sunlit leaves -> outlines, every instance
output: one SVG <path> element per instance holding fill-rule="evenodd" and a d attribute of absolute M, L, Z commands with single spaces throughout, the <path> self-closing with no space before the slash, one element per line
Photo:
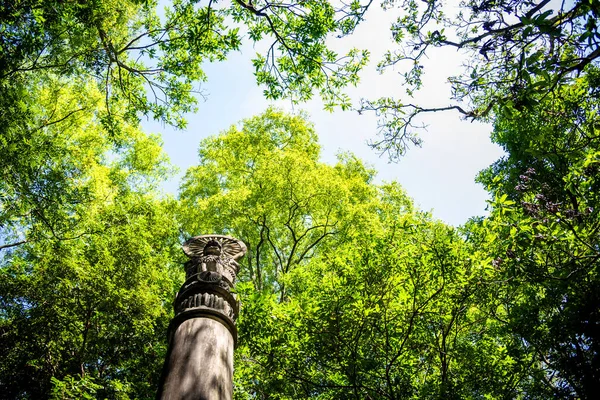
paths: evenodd
<path fill-rule="evenodd" d="M 2 343 L 4 363 L 0 371 L 3 393 L 11 397 L 28 396 L 43 397 L 49 394 L 51 377 L 61 380 L 77 375 L 79 380 L 89 376 L 90 381 L 100 385 L 99 392 L 108 396 L 115 391 L 119 381 L 128 383 L 125 393 L 148 396 L 154 393 L 166 346 L 164 334 L 169 318 L 169 305 L 180 274 L 176 273 L 179 262 L 173 260 L 178 252 L 178 235 L 170 203 L 133 193 L 122 194 L 114 201 L 79 210 L 87 235 L 71 240 L 52 239 L 21 246 L 1 268 L 2 316 L 0 325 L 3 332 Z M 54 382 L 54 391 L 60 394 L 58 383 Z"/>
<path fill-rule="evenodd" d="M 480 306 L 489 295 L 488 290 L 481 282 L 480 270 L 472 267 L 465 244 L 451 229 L 430 220 L 429 216 L 412 211 L 412 206 L 397 185 L 391 184 L 381 189 L 376 214 L 369 225 L 351 239 L 296 268 L 285 278 L 290 298 L 278 305 L 274 296 L 244 293 L 247 305 L 240 327 L 242 349 L 237 360 L 236 385 L 240 399 L 247 396 L 266 397 L 266 393 L 287 399 L 301 396 L 323 398 L 371 397 L 376 398 L 435 398 L 451 396 L 467 397 L 483 392 L 492 399 L 511 390 L 503 378 L 521 370 L 507 350 L 511 345 L 511 339 L 499 336 L 494 322 Z"/>
<path fill-rule="evenodd" d="M 182 187 L 183 223 L 189 235 L 210 230 L 239 237 L 248 244 L 247 270 L 257 289 L 277 290 L 284 295 L 280 277 L 316 254 L 322 246 L 357 231 L 365 217 L 359 202 L 366 201 L 372 190 L 367 186 L 374 174 L 353 156 L 341 156 L 339 164 L 334 167 L 319 162 L 319 147 L 313 127 L 300 116 L 291 116 L 270 108 L 263 115 L 244 121 L 240 128 L 234 127 L 219 135 L 205 140 L 199 148 L 200 164 L 188 171 Z"/>
<path fill-rule="evenodd" d="M 169 168 L 157 137 L 144 134 L 137 125 L 120 119 L 119 129 L 108 130 L 106 120 L 107 113 L 122 113 L 127 106 L 115 101 L 107 109 L 104 96 L 93 80 L 40 74 L 26 82 L 15 79 L 4 93 L 15 97 L 4 96 L 1 155 L 0 224 L 2 228 L 1 297 L 2 365 L 0 369 L 0 393 L 7 398 L 46 398 L 52 395 L 63 398 L 79 398 L 92 395 L 127 398 L 128 394 L 151 396 L 154 391 L 165 349 L 163 333 L 168 321 L 168 309 L 164 306 L 172 298 L 176 273 L 171 268 L 178 238 L 172 201 L 155 199 L 152 193 Z"/>
<path fill-rule="evenodd" d="M 334 167 L 319 162 L 319 149 L 313 129 L 301 116 L 291 116 L 272 109 L 201 143 L 199 165 L 188 170 L 182 189 L 182 222 L 190 235 L 212 230 L 242 238 L 250 247 L 236 290 L 242 303 L 235 375 L 235 398 L 340 398 L 359 397 L 420 398 L 475 397 L 484 392 L 489 398 L 500 398 L 508 392 L 516 396 L 525 391 L 520 378 L 526 376 L 527 354 L 519 353 L 520 343 L 502 329 L 499 319 L 507 315 L 494 302 L 497 291 L 490 282 L 497 277 L 492 261 L 480 245 L 469 246 L 454 230 L 432 220 L 428 214 L 416 211 L 410 199 L 397 183 L 373 185 L 373 173 L 351 154 L 342 154 Z M 503 196 L 503 205 L 512 201 Z"/>
<path fill-rule="evenodd" d="M 76 237 L 84 232 L 77 226 L 82 218 L 74 211 L 83 204 L 91 205 L 95 200 L 109 201 L 126 188 L 126 180 L 138 180 L 137 185 L 155 185 L 158 178 L 165 173 L 166 161 L 155 138 L 146 137 L 137 126 L 121 121 L 119 131 L 108 132 L 103 122 L 108 112 L 101 93 L 91 81 L 61 78 L 51 75 L 44 75 L 21 86 L 19 91 L 7 88 L 7 92 L 15 91 L 15 95 L 20 94 L 19 102 L 21 106 L 7 106 L 3 112 L 6 122 L 2 128 L 1 164 L 2 170 L 0 221 L 6 234 L 13 233 L 27 240 L 41 240 L 41 230 L 49 230 L 44 234 L 57 238 Z M 123 106 L 115 103 L 112 108 L 112 112 L 123 110 Z M 11 103 L 16 99 L 7 99 Z"/>
<path fill-rule="evenodd" d="M 32 0 L 22 0 L 0 7 L 3 18 L 0 28 L 0 80 L 4 81 L 45 71 L 66 77 L 78 76 L 93 79 L 104 94 L 108 106 L 114 100 L 126 103 L 125 117 L 131 121 L 143 114 L 180 127 L 185 127 L 184 113 L 194 110 L 197 100 L 197 84 L 207 79 L 202 63 L 225 60 L 230 52 L 239 50 L 245 37 L 256 43 L 269 37 L 273 42 L 266 53 L 258 56 L 255 62 L 257 83 L 266 86 L 265 93 L 269 98 L 291 97 L 295 101 L 305 101 L 318 92 L 330 107 L 337 106 L 349 107 L 349 100 L 342 92 L 343 87 L 357 82 L 359 70 L 365 65 L 368 52 L 352 50 L 345 56 L 338 56 L 326 46 L 326 39 L 333 33 L 345 34 L 352 31 L 368 7 L 357 2 L 336 8 L 328 1 L 276 2 L 247 2 L 236 0 L 226 3 L 177 0 L 168 5 L 162 13 L 157 2 L 115 1 L 57 4 Z M 106 117 L 114 124 L 119 118 L 110 112 Z"/>

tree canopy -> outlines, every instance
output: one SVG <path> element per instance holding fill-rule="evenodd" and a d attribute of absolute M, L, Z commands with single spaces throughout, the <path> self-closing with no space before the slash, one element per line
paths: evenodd
<path fill-rule="evenodd" d="M 309 99 L 315 89 L 333 104 L 348 102 L 340 97 L 340 87 L 356 81 L 358 72 L 367 53 L 354 50 L 344 56 L 337 55 L 325 46 L 325 39 L 329 33 L 348 34 L 360 20 L 365 7 L 356 2 L 336 8 L 328 2 L 318 1 L 293 2 L 288 4 L 267 1 L 249 2 L 235 0 L 223 5 L 211 0 L 202 5 L 198 1 L 175 0 L 162 10 L 158 1 L 119 1 L 67 2 L 24 0 L 15 2 L 3 3 L 0 9 L 0 81 L 12 83 L 17 79 L 41 70 L 64 76 L 85 76 L 95 80 L 106 98 L 107 106 L 115 99 L 125 100 L 128 108 L 109 122 L 116 125 L 122 117 L 135 118 L 142 114 L 148 114 L 179 126 L 183 125 L 182 113 L 191 110 L 196 100 L 192 94 L 197 83 L 207 78 L 202 68 L 203 61 L 222 60 L 232 51 L 238 50 L 244 37 L 254 42 L 266 37 L 272 37 L 272 44 L 266 54 L 257 56 L 253 62 L 258 82 L 265 85 L 267 97 L 292 96 L 298 100 Z"/>
<path fill-rule="evenodd" d="M 449 15 L 443 1 L 380 2 L 387 11 L 403 10 L 391 29 L 399 49 L 390 51 L 378 67 L 384 69 L 406 60 L 412 64 L 404 78 L 410 95 L 422 85 L 421 61 L 436 47 L 448 46 L 467 52 L 466 73 L 452 79 L 454 103 L 431 108 L 390 98 L 365 100 L 362 109 L 382 114 L 384 135 L 375 146 L 395 157 L 419 140 L 413 129 L 419 114 L 455 108 L 466 117 L 493 122 L 492 138 L 507 153 L 477 177 L 490 194 L 489 216 L 473 218 L 460 228 L 450 227 L 417 208 L 398 182 L 377 182 L 375 170 L 351 153 L 340 153 L 333 165 L 321 161 L 318 133 L 304 113 L 287 114 L 273 107 L 199 143 L 199 162 L 185 173 L 177 199 L 161 193 L 160 183 L 174 171 L 162 149 L 161 136 L 142 131 L 139 119 L 146 115 L 183 128 L 185 113 L 194 109 L 196 85 L 206 79 L 202 62 L 224 59 L 244 41 L 269 40 L 265 53 L 252 60 L 257 81 L 270 99 L 288 97 L 299 103 L 319 92 L 327 108 L 352 105 L 342 89 L 355 82 L 369 52 L 356 49 L 339 56 L 327 46 L 331 37 L 352 34 L 374 2 L 173 1 L 163 11 L 157 1 L 103 1 L 77 2 L 25 0 L 0 4 L 0 399 L 153 398 L 166 350 L 166 332 L 176 291 L 183 278 L 181 243 L 192 235 L 211 233 L 234 235 L 249 246 L 236 289 L 242 303 L 234 375 L 236 399 L 354 398 L 359 399 L 594 399 L 600 377 L 599 185 L 600 147 L 598 131 L 598 35 L 596 2 L 467 1 L 460 4 L 457 16 Z"/>
<path fill-rule="evenodd" d="M 183 274 L 178 243 L 193 232 L 208 230 L 240 237 L 250 249 L 236 289 L 242 302 L 235 374 L 235 398 L 481 398 L 593 397 L 598 368 L 596 361 L 597 259 L 595 240 L 597 229 L 593 167 L 596 151 L 581 129 L 559 131 L 558 126 L 590 110 L 588 103 L 569 101 L 569 96 L 588 89 L 586 78 L 563 92 L 564 104 L 554 99 L 530 116 L 534 121 L 560 109 L 565 120 L 549 123 L 548 129 L 568 147 L 550 154 L 536 150 L 546 139 L 542 131 L 537 142 L 527 138 L 531 150 L 500 161 L 480 176 L 495 196 L 491 217 L 472 221 L 459 230 L 450 227 L 417 210 L 398 183 L 374 184 L 374 172 L 351 154 L 341 154 L 336 166 L 321 163 L 315 129 L 302 117 L 271 109 L 200 143 L 200 164 L 187 172 L 178 201 L 154 197 L 152 176 L 162 169 L 160 155 L 149 161 L 132 149 L 120 157 L 102 160 L 107 174 L 90 174 L 86 182 L 107 195 L 74 206 L 82 236 L 68 239 L 50 235 L 50 226 L 36 227 L 48 237 L 13 247 L 2 259 L 2 337 L 5 361 L 0 375 L 5 398 L 152 397 L 165 351 L 165 329 L 171 315 L 170 302 Z M 525 138 L 517 131 L 532 122 L 523 117 L 497 121 L 495 137 L 501 144 Z M 517 187 L 510 189 L 521 158 L 545 155 L 567 169 L 528 170 L 519 175 Z M 560 175 L 567 186 L 551 190 Z M 570 191 L 574 192 L 580 208 L 572 209 Z"/>
<path fill-rule="evenodd" d="M 249 246 L 249 259 L 238 290 L 244 305 L 240 322 L 240 342 L 236 362 L 236 394 L 239 398 L 298 397 L 347 398 L 545 398 L 549 396 L 591 398 L 596 375 L 593 321 L 589 312 L 595 308 L 596 251 L 589 235 L 596 231 L 597 219 L 590 210 L 576 231 L 585 234 L 576 264 L 563 258 L 577 243 L 577 237 L 566 233 L 558 246 L 549 248 L 537 232 L 543 230 L 540 221 L 527 218 L 527 202 L 519 208 L 502 185 L 504 174 L 499 169 L 491 173 L 490 189 L 497 197 L 490 219 L 474 220 L 458 231 L 433 220 L 417 210 L 397 183 L 374 185 L 372 172 L 355 159 L 343 156 L 336 167 L 318 163 L 318 148 L 311 127 L 299 117 L 290 117 L 271 110 L 200 144 L 200 165 L 189 170 L 182 187 L 183 225 L 198 229 L 216 229 L 228 221 L 226 233 L 242 238 Z M 516 125 L 529 123 L 519 116 L 514 120 L 497 120 L 498 138 L 505 127 L 518 136 Z M 587 105 L 566 101 L 547 100 L 555 107 L 576 114 Z M 560 133 L 555 125 L 549 127 L 555 135 L 582 134 L 578 129 Z M 564 345 L 582 349 L 575 354 L 564 354 Z M 564 90 L 574 94 L 587 83 L 584 79 L 575 87 Z M 539 118 L 546 120 L 549 107 L 541 105 Z M 361 194 L 348 201 L 343 193 Z M 518 162 L 510 162 L 505 168 L 520 168 Z M 555 221 L 543 222 L 556 231 Z M 540 254 L 530 243 L 537 240 Z M 525 171 L 521 180 L 534 173 Z M 337 190 L 351 186 L 351 192 Z M 556 306 L 565 310 L 557 315 Z"/>
<path fill-rule="evenodd" d="M 55 124 L 21 143 L 48 143 L 45 148 L 30 148 L 32 159 L 15 157 L 24 165 L 21 172 L 10 166 L 4 168 L 3 197 L 9 198 L 4 209 L 3 238 L 18 241 L 4 245 L 0 270 L 0 332 L 3 363 L 0 369 L 0 390 L 2 398 L 48 398 L 53 392 L 56 398 L 79 398 L 85 394 L 121 398 L 128 395 L 151 397 L 164 354 L 162 331 L 168 322 L 170 310 L 165 306 L 170 300 L 180 274 L 176 268 L 179 237 L 171 199 L 158 199 L 152 192 L 158 178 L 165 175 L 164 159 L 157 139 L 130 128 L 120 153 L 107 154 L 108 145 L 98 122 L 82 111 L 77 119 L 64 124 Z M 18 147 L 10 146 L 13 135 L 32 133 L 16 130 L 3 137 L 9 141 L 2 151 L 19 151 Z M 44 189 L 31 194 L 30 187 Z M 62 101 L 52 105 L 61 108 Z"/>
<path fill-rule="evenodd" d="M 240 324 L 240 344 L 236 368 L 236 386 L 240 398 L 273 395 L 289 398 L 320 396 L 335 398 L 372 396 L 394 398 L 410 396 L 444 396 L 457 390 L 469 393 L 477 371 L 462 364 L 473 360 L 466 354 L 477 354 L 486 345 L 457 334 L 471 324 L 486 328 L 476 307 L 479 288 L 473 284 L 479 270 L 467 260 L 467 247 L 455 231 L 414 210 L 412 203 L 397 183 L 374 185 L 372 172 L 353 156 L 342 154 L 336 166 L 319 163 L 318 143 L 311 127 L 299 116 L 289 117 L 272 109 L 202 143 L 199 152 L 201 164 L 189 170 L 182 187 L 183 225 L 192 230 L 228 228 L 220 232 L 241 238 L 249 247 L 247 268 L 238 287 L 244 307 Z M 505 355 L 486 348 L 479 367 L 483 370 L 498 368 L 506 362 Z M 492 376 L 507 371 L 489 371 Z"/>
<path fill-rule="evenodd" d="M 126 153 L 125 147 L 150 146 L 150 141 L 140 137 L 139 118 L 150 117 L 181 128 L 185 126 L 184 113 L 194 111 L 198 95 L 198 85 L 208 78 L 203 70 L 203 62 L 225 59 L 230 52 L 238 50 L 243 41 L 273 40 L 266 54 L 257 54 L 253 62 L 258 83 L 263 84 L 267 98 L 289 97 L 297 101 L 307 100 L 317 91 L 331 108 L 335 105 L 349 106 L 349 99 L 343 95 L 342 88 L 357 81 L 359 71 L 366 61 L 367 51 L 352 50 L 346 55 L 338 55 L 326 47 L 325 40 L 331 34 L 347 35 L 361 19 L 366 7 L 356 3 L 336 8 L 328 2 L 306 1 L 282 5 L 278 3 L 233 1 L 226 4 L 175 0 L 166 7 L 156 1 L 107 1 L 75 2 L 25 0 L 0 4 L 0 81 L 2 117 L 2 180 L 0 190 L 0 228 L 8 230 L 11 238 L 0 245 L 9 246 L 30 240 L 33 230 L 10 230 L 16 226 L 42 224 L 53 227 L 53 236 L 62 236 L 65 230 L 75 231 L 73 213 L 61 208 L 62 217 L 45 215 L 58 209 L 51 204 L 79 204 L 93 197 L 89 190 L 74 182 L 87 179 L 90 155 L 101 158 L 113 153 Z M 97 133 L 95 138 L 86 137 L 93 130 Z"/>

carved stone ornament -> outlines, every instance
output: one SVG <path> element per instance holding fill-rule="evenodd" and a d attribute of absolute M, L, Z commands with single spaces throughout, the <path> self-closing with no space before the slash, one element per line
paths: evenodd
<path fill-rule="evenodd" d="M 239 311 L 239 303 L 234 293 L 231 293 L 239 267 L 238 260 L 244 256 L 247 251 L 245 244 L 239 240 L 227 236 L 217 235 L 202 235 L 187 240 L 182 246 L 184 253 L 191 259 L 185 264 L 186 274 L 186 280 L 176 297 L 174 305 L 176 316 L 172 322 L 173 326 L 188 318 L 205 317 L 219 320 L 227 326 L 235 339 L 237 335 L 235 324 Z"/>
<path fill-rule="evenodd" d="M 199 280 L 206 280 L 214 282 L 218 280 L 216 275 L 210 273 L 216 273 L 226 280 L 227 284 L 232 288 L 239 268 L 238 260 L 244 256 L 247 251 L 245 244 L 239 240 L 227 236 L 217 235 L 202 235 L 190 239 L 184 243 L 182 247 L 185 254 L 191 259 L 186 265 L 186 279 L 188 280 L 196 275 Z"/>
<path fill-rule="evenodd" d="M 218 235 L 203 235 L 191 238 L 184 243 L 182 247 L 184 252 L 188 257 L 193 258 L 199 257 L 203 255 L 205 251 L 205 247 L 210 243 L 209 247 L 217 245 L 220 249 L 223 258 L 228 258 L 237 261 L 245 255 L 247 251 L 246 245 L 241 241 L 228 236 Z"/>

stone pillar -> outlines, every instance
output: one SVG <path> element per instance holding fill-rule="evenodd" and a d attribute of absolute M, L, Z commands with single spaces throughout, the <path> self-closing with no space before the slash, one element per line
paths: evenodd
<path fill-rule="evenodd" d="M 186 279 L 175 299 L 175 316 L 169 325 L 168 340 L 168 351 L 156 399 L 167 400 L 230 400 L 233 396 L 233 351 L 236 345 L 237 333 L 235 323 L 239 310 L 239 303 L 232 290 L 239 267 L 238 261 L 246 252 L 246 246 L 240 241 L 230 237 L 218 235 L 205 235 L 195 237 L 185 242 L 183 246 L 184 253 L 191 259 L 185 264 L 186 272 Z"/>

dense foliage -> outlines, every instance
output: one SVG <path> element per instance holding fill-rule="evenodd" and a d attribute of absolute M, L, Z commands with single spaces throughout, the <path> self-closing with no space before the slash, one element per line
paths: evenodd
<path fill-rule="evenodd" d="M 0 391 L 2 398 L 48 398 L 52 392 L 56 398 L 78 398 L 97 389 L 97 395 L 122 398 L 128 394 L 151 396 L 155 389 L 153 384 L 164 355 L 163 331 L 169 319 L 168 303 L 180 274 L 175 263 L 179 239 L 172 200 L 155 198 L 152 191 L 169 169 L 158 138 L 143 134 L 136 125 L 124 124 L 120 137 L 108 135 L 98 116 L 102 96 L 93 85 L 45 76 L 44 81 L 32 82 L 31 91 L 20 93 L 19 108 L 3 108 L 4 115 L 24 115 L 2 125 L 2 200 L 1 219 L 3 246 L 0 273 L 0 346 L 2 354 L 0 369 Z M 80 107 L 71 118 L 64 118 L 76 107 Z M 112 141 L 120 142 L 117 151 Z"/>
<path fill-rule="evenodd" d="M 206 79 L 202 62 L 225 59 L 229 52 L 238 50 L 244 37 L 254 42 L 264 38 L 273 40 L 268 52 L 253 61 L 258 82 L 265 85 L 267 98 L 291 97 L 302 101 L 318 91 L 329 105 L 347 105 L 349 100 L 341 95 L 341 88 L 355 81 L 368 53 L 353 50 L 346 56 L 338 56 L 324 45 L 328 33 L 349 34 L 362 16 L 362 6 L 335 8 L 326 1 L 303 1 L 283 7 L 266 2 L 233 1 L 228 4 L 177 0 L 164 7 L 156 1 L 49 1 L 25 0 L 0 3 L 0 146 L 0 346 L 3 355 L 0 370 L 0 398 L 152 397 L 164 352 L 164 331 L 171 312 L 169 306 L 180 277 L 178 244 L 182 239 L 176 218 L 177 202 L 158 195 L 157 186 L 167 175 L 170 167 L 161 151 L 160 138 L 140 131 L 139 119 L 146 115 L 183 128 L 183 113 L 193 111 L 196 101 L 195 85 Z"/>
<path fill-rule="evenodd" d="M 556 213 L 566 212 L 570 219 L 551 221 L 542 213 L 531 220 L 529 202 L 516 203 L 509 198 L 565 178 L 556 174 L 562 170 L 520 144 L 508 157 L 481 174 L 497 199 L 490 219 L 472 221 L 458 232 L 415 210 L 398 184 L 373 185 L 373 173 L 352 156 L 342 155 L 337 166 L 318 163 L 318 146 L 311 128 L 301 119 L 271 110 L 200 144 L 201 164 L 189 170 L 182 190 L 183 225 L 191 230 L 215 229 L 242 238 L 249 246 L 248 266 L 238 287 L 244 304 L 236 364 L 236 387 L 239 398 L 277 396 L 283 398 L 313 397 L 334 398 L 501 398 L 592 397 L 598 370 L 594 314 L 598 310 L 596 276 L 597 247 L 592 240 L 597 231 L 594 190 L 586 190 L 577 213 L 564 208 L 560 199 L 531 194 Z M 596 162 L 589 135 L 568 121 L 593 112 L 594 90 L 588 87 L 594 73 L 564 91 L 561 104 L 555 97 L 531 116 L 544 141 L 551 132 L 570 146 L 568 154 L 556 153 L 588 167 Z M 495 137 L 501 144 L 526 138 L 519 128 L 533 130 L 532 123 L 521 114 L 497 121 Z M 575 217 L 581 218 L 581 226 L 549 246 L 539 232 L 572 223 Z M 528 157 L 524 165 L 547 164 L 546 173 L 527 167 L 515 189 L 509 186 L 521 167 L 519 149 Z M 550 120 L 547 113 L 561 112 L 564 120 Z M 581 90 L 589 90 L 588 102 L 581 102 Z M 577 346 L 578 352 L 565 354 L 565 346 Z M 578 260 L 565 258 L 576 247 Z M 580 139 L 586 147 L 573 146 Z"/>
<path fill-rule="evenodd" d="M 4 257 L 2 283 L 4 360 L 1 380 L 6 398 L 98 396 L 112 398 L 151 397 L 164 354 L 164 332 L 170 316 L 170 302 L 182 273 L 177 271 L 179 232 L 214 231 L 242 238 L 250 249 L 237 289 L 242 301 L 235 378 L 236 398 L 503 398 L 592 397 L 597 379 L 597 267 L 595 175 L 588 172 L 597 163 L 594 142 L 585 140 L 581 130 L 572 130 L 569 145 L 580 139 L 585 146 L 545 155 L 556 162 L 564 161 L 568 168 L 528 169 L 519 176 L 516 189 L 509 190 L 521 165 L 506 158 L 481 175 L 496 197 L 491 217 L 473 221 L 457 231 L 416 210 L 398 183 L 373 184 L 374 172 L 353 156 L 343 153 L 333 167 L 319 161 L 319 148 L 313 128 L 300 116 L 291 116 L 272 109 L 201 143 L 201 163 L 187 172 L 179 203 L 149 198 L 147 185 L 131 186 L 131 176 L 124 176 L 124 160 L 142 160 L 144 155 L 127 153 L 123 159 L 104 160 L 107 177 L 90 175 L 109 197 L 82 205 L 80 228 L 87 233 L 69 240 L 52 236 L 20 245 Z M 568 95 L 589 89 L 591 103 L 595 91 L 588 87 L 592 72 L 575 86 L 564 89 L 565 103 L 540 108 L 538 118 L 548 120 L 544 113 L 563 111 L 564 124 L 591 106 L 589 102 L 568 102 Z M 530 122 L 521 116 L 515 120 L 498 120 L 495 139 L 504 144 L 518 139 L 519 123 L 525 130 Z M 583 185 L 576 213 L 566 201 L 573 185 Z M 550 191 L 550 184 L 562 170 L 565 188 Z M 530 151 L 511 153 L 511 157 L 540 157 L 533 146 Z M 160 156 L 142 176 L 147 178 L 160 164 Z M 557 125 L 547 127 L 556 134 Z"/>
<path fill-rule="evenodd" d="M 600 245 L 598 233 L 600 226 L 598 168 L 600 164 L 600 145 L 598 133 L 598 69 L 588 69 L 584 75 L 571 85 L 561 87 L 556 94 L 542 99 L 537 107 L 529 112 L 516 112 L 513 118 L 498 118 L 493 138 L 507 149 L 509 155 L 481 173 L 480 180 L 486 183 L 495 194 L 492 214 L 488 221 L 489 239 L 498 239 L 489 249 L 504 284 L 501 290 L 505 299 L 510 299 L 510 303 L 499 305 L 505 309 L 507 328 L 521 336 L 546 371 L 549 396 L 588 398 L 596 396 L 600 373 L 600 319 L 599 275 Z"/>

